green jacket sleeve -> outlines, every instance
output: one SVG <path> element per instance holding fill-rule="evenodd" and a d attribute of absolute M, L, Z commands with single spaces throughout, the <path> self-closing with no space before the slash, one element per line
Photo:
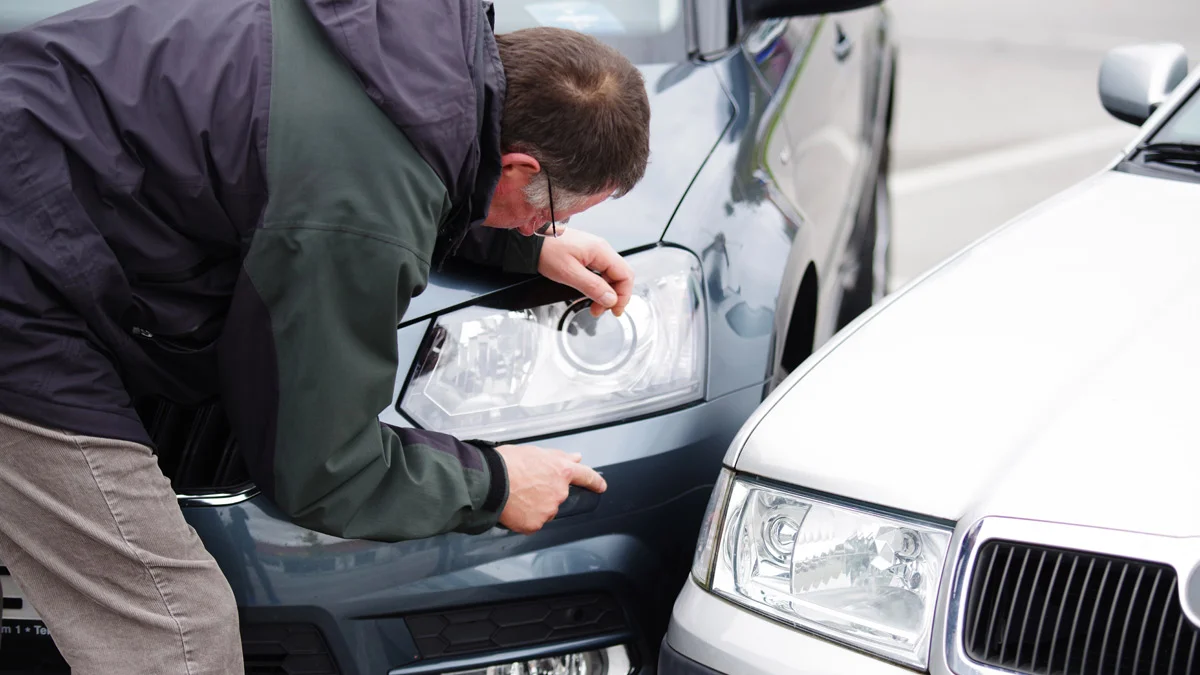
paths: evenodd
<path fill-rule="evenodd" d="M 472 227 L 454 253 L 455 258 L 499 269 L 505 272 L 521 274 L 537 274 L 544 239 L 540 237 L 528 237 L 521 235 L 518 231 L 477 226 Z"/>
<path fill-rule="evenodd" d="M 349 227 L 302 223 L 270 224 L 256 232 L 246 258 L 223 339 L 221 365 L 227 407 L 252 475 L 264 491 L 299 525 L 340 537 L 392 541 L 425 537 L 447 531 L 480 532 L 494 526 L 508 496 L 503 460 L 488 444 L 463 442 L 445 434 L 413 429 L 398 429 L 379 423 L 378 416 L 392 401 L 398 362 L 395 330 L 411 294 L 425 283 L 428 264 L 399 240 Z"/>

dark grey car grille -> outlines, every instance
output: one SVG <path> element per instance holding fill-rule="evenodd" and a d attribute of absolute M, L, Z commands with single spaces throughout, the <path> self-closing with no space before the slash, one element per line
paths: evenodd
<path fill-rule="evenodd" d="M 163 473 L 171 480 L 173 489 L 179 494 L 193 494 L 216 491 L 229 491 L 249 484 L 249 477 L 222 407 L 216 403 L 200 407 L 185 407 L 157 398 L 147 398 L 138 402 L 137 411 L 156 446 L 155 450 Z"/>
<path fill-rule="evenodd" d="M 1032 675 L 1200 675 L 1200 631 L 1182 614 L 1174 569 L 1160 564 L 1075 551 L 993 540 L 982 545 L 971 579 L 963 635 L 967 656 L 980 663 Z"/>

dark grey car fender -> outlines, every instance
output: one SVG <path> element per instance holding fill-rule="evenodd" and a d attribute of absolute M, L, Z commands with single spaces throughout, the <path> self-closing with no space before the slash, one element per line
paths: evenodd
<path fill-rule="evenodd" d="M 735 118 L 696 175 L 663 236 L 663 242 L 683 246 L 693 251 L 702 261 L 709 314 L 710 359 L 708 393 L 710 399 L 747 387 L 763 385 L 769 376 L 777 331 L 776 318 L 782 282 L 793 251 L 806 249 L 798 216 L 786 215 L 768 179 L 759 170 L 759 133 L 770 96 L 739 53 L 711 65 L 728 91 Z"/>

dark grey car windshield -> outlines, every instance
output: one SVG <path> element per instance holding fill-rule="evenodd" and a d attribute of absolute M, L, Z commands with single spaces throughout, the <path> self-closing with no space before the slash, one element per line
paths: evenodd
<path fill-rule="evenodd" d="M 1196 92 L 1200 90 L 1194 90 L 1191 96 L 1149 141 L 1153 143 L 1170 143 L 1200 146 L 1200 96 Z"/>
<path fill-rule="evenodd" d="M 667 63 L 680 60 L 686 51 L 682 0 L 495 0 L 496 33 L 502 33 L 535 26 L 550 26 L 573 29 L 590 34 L 619 50 L 636 64 Z"/>

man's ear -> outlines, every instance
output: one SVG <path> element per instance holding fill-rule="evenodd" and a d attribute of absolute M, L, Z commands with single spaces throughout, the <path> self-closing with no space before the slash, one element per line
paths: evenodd
<path fill-rule="evenodd" d="M 521 186 L 528 184 L 532 177 L 541 171 L 540 163 L 533 156 L 519 152 L 504 153 L 501 158 L 502 170 L 502 175 L 517 182 Z"/>

